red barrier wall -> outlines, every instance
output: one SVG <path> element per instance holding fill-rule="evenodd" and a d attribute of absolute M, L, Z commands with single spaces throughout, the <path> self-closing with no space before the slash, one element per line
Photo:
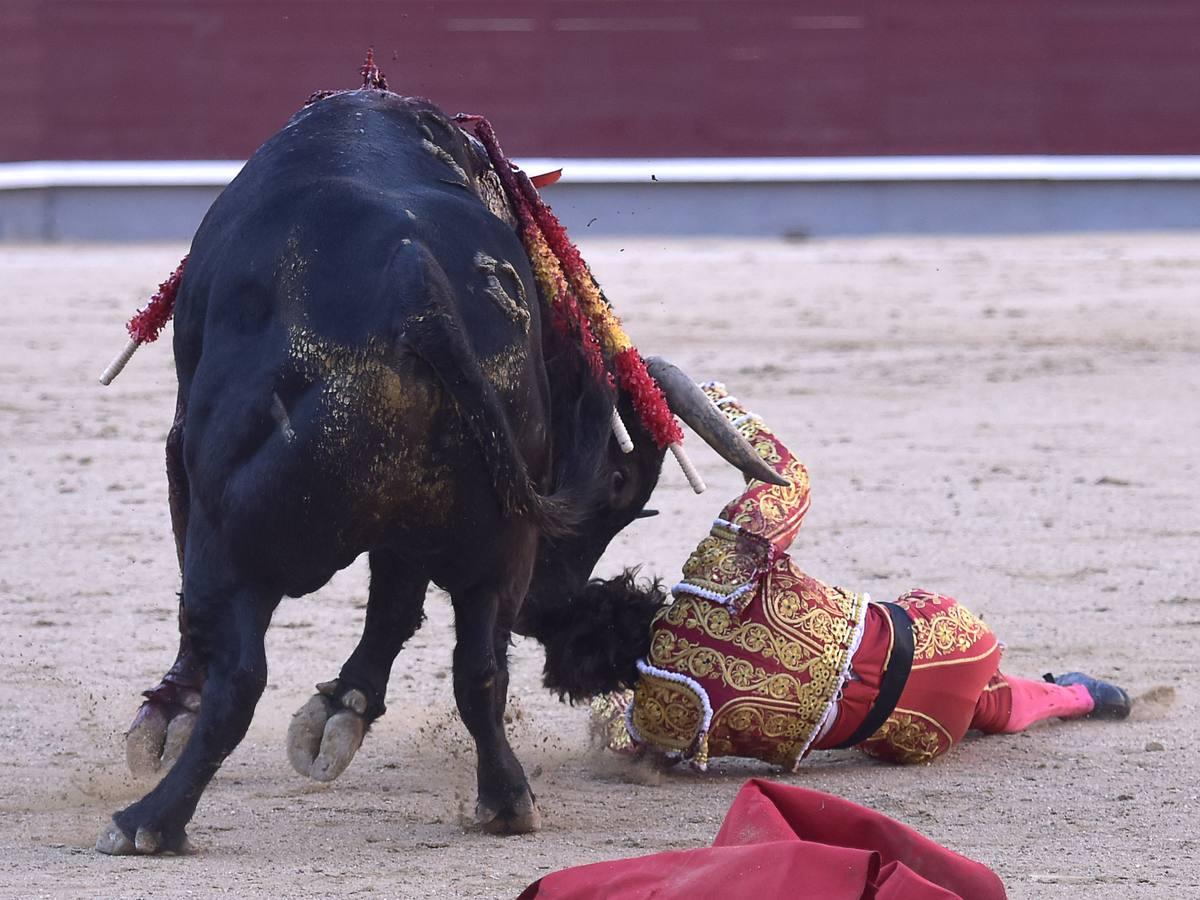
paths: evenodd
<path fill-rule="evenodd" d="M 0 159 L 244 158 L 317 89 L 357 86 L 357 68 L 371 43 L 394 89 L 431 97 L 448 111 L 477 111 L 493 119 L 508 151 L 516 155 L 625 156 L 1200 153 L 1200 4 L 1192 0 L 740 0 L 447 0 L 408 2 L 377 0 L 0 0 L 0 99 Z"/>

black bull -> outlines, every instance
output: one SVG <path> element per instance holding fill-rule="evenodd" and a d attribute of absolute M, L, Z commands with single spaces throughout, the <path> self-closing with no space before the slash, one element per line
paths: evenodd
<path fill-rule="evenodd" d="M 529 264 L 481 148 L 429 103 L 366 89 L 317 100 L 262 146 L 210 209 L 195 237 L 176 304 L 174 350 L 179 384 L 176 419 L 167 446 L 171 510 L 182 573 L 180 657 L 140 711 L 129 738 L 130 765 L 147 770 L 175 763 L 150 794 L 116 814 L 96 846 L 107 852 L 174 852 L 186 847 L 185 828 L 209 779 L 244 736 L 267 679 L 264 633 L 280 598 L 313 592 L 365 551 L 372 574 L 364 634 L 339 674 L 298 713 L 288 738 L 297 769 L 319 779 L 335 778 L 353 756 L 369 723 L 382 714 L 391 663 L 422 621 L 425 592 L 431 581 L 449 592 L 455 614 L 454 693 L 478 754 L 478 820 L 489 831 L 520 832 L 536 829 L 539 818 L 528 783 L 503 731 L 509 636 L 521 627 L 521 613 L 579 593 L 611 538 L 641 512 L 657 480 L 663 456 L 632 412 L 628 399 L 593 377 L 575 343 L 545 322 Z M 675 411 L 747 472 L 758 459 L 677 370 L 660 362 L 651 365 Z M 636 449 L 624 455 L 610 433 L 614 403 L 630 428 Z"/>

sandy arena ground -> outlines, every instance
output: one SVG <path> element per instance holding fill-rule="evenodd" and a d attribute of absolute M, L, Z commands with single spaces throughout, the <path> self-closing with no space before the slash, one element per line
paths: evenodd
<path fill-rule="evenodd" d="M 1116 679 L 1142 698 L 1132 723 L 1057 722 L 1016 737 L 974 738 L 933 766 L 905 769 L 872 763 L 852 751 L 819 753 L 795 776 L 751 762 L 719 762 L 708 775 L 644 776 L 588 750 L 584 711 L 562 705 L 539 687 L 540 648 L 526 641 L 514 648 L 510 735 L 539 797 L 546 828 L 536 836 L 500 839 L 464 830 L 473 802 L 473 752 L 454 710 L 449 673 L 452 632 L 447 599 L 430 597 L 429 620 L 397 662 L 389 708 L 349 770 L 330 787 L 307 782 L 292 772 L 283 749 L 288 718 L 353 648 L 364 614 L 366 570 L 357 564 L 316 595 L 282 604 L 269 636 L 270 682 L 249 735 L 210 786 L 190 830 L 199 854 L 183 859 L 106 858 L 90 850 L 109 813 L 146 791 L 125 772 L 122 736 L 140 700 L 174 657 L 177 573 L 168 520 L 162 446 L 174 405 L 170 338 L 143 350 L 109 389 L 95 379 L 125 338 L 122 324 L 182 255 L 183 247 L 0 247 L 0 877 L 2 897 L 511 897 L 536 876 L 571 864 L 709 844 L 728 804 L 747 776 L 768 776 L 842 795 L 899 818 L 946 845 L 996 868 L 1015 898 L 1200 897 L 1200 754 L 1194 744 L 1200 616 L 1200 413 L 1200 234 L 994 239 L 886 239 L 789 243 L 643 240 L 589 243 L 584 249 L 644 351 L 667 353 L 696 377 L 720 377 L 785 436 L 813 472 L 814 504 L 792 553 L 813 575 L 888 598 L 916 584 L 956 595 L 985 616 L 1008 644 L 1005 669 L 1026 676 L 1078 667 Z M 697 498 L 670 464 L 653 502 L 663 516 L 637 523 L 615 542 L 599 571 L 639 561 L 669 580 L 739 481 L 711 452 L 692 449 L 711 491 Z"/>

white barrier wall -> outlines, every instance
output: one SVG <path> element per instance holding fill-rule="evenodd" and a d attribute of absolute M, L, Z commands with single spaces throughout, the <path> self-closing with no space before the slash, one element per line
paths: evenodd
<path fill-rule="evenodd" d="M 804 236 L 893 233 L 983 233 L 1200 228 L 1200 157 L 1139 156 L 1131 157 L 952 157 L 743 159 L 525 160 L 522 165 L 533 174 L 562 166 L 564 178 L 545 193 L 567 228 L 582 234 L 615 235 L 635 234 Z M 216 194 L 240 169 L 239 161 L 192 162 L 42 162 L 0 164 L 0 240 L 170 240 L 190 238 Z"/>

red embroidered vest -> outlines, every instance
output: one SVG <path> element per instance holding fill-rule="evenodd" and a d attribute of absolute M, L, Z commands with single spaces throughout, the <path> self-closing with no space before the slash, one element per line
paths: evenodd
<path fill-rule="evenodd" d="M 791 481 L 787 488 L 751 481 L 746 491 L 726 508 L 685 564 L 682 581 L 672 590 L 676 600 L 654 619 L 649 657 L 639 665 L 641 675 L 626 721 L 633 738 L 680 754 L 701 769 L 712 756 L 749 756 L 792 768 L 808 752 L 845 676 L 861 633 L 867 597 L 825 585 L 800 571 L 786 553 L 809 506 L 809 481 L 806 469 L 756 416 L 747 413 L 718 383 L 704 389 L 766 461 Z"/>

